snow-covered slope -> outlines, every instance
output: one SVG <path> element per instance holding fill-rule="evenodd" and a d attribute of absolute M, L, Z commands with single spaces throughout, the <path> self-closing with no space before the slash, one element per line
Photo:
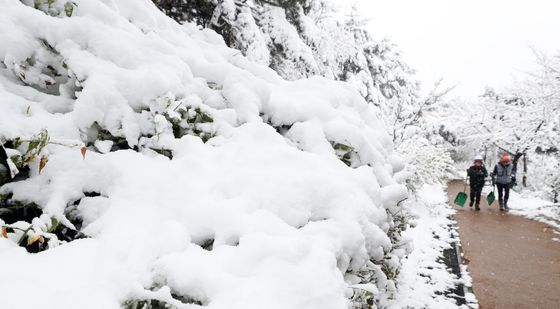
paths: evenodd
<path fill-rule="evenodd" d="M 238 51 L 227 48 L 217 34 L 188 25 L 181 26 L 159 12 L 150 1 L 26 1 L 0 0 L 0 137 L 12 162 L 8 163 L 14 174 L 19 164 L 19 179 L 1 186 L 2 207 L 12 212 L 14 205 L 36 205 L 43 211 L 28 223 L 0 221 L 7 238 L 0 236 L 0 308 L 134 308 L 144 300 L 157 300 L 179 308 L 344 308 L 369 298 L 381 304 L 394 288 L 392 280 L 404 253 L 392 215 L 399 212 L 398 202 L 406 197 L 406 189 L 394 181 L 392 174 L 402 167 L 376 111 L 349 85 L 320 78 L 287 82 L 269 69 L 246 60 Z M 25 238 L 30 243 L 40 243 L 44 251 L 32 255 L 16 244 Z M 59 238 L 75 228 L 84 234 L 71 242 Z M 30 178 L 22 176 L 28 167 Z"/>

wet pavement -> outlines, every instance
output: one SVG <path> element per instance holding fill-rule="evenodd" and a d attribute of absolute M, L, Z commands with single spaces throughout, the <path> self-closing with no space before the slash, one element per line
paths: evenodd
<path fill-rule="evenodd" d="M 461 243 L 464 254 L 463 258 L 473 280 L 473 289 L 482 309 L 507 308 L 555 309 L 560 308 L 560 243 L 552 240 L 554 236 L 551 227 L 542 223 L 500 211 L 497 201 L 489 208 L 483 195 L 480 212 L 468 207 L 468 201 L 464 208 L 453 205 L 457 212 L 455 216 L 458 224 Z M 459 190 L 463 190 L 463 181 L 454 181 L 449 184 L 448 193 L 451 204 Z"/>

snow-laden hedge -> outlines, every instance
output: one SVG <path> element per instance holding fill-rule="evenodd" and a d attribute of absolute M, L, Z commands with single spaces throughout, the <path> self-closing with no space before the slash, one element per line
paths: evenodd
<path fill-rule="evenodd" d="M 227 48 L 218 34 L 189 25 L 181 26 L 158 11 L 150 1 L 56 1 L 3 1 L 0 12 L 0 135 L 7 158 L 0 203 L 0 308 L 158 308 L 166 305 L 178 308 L 343 308 L 369 302 L 383 306 L 391 294 L 404 250 L 399 234 L 403 227 L 392 220 L 400 211 L 398 202 L 406 197 L 406 188 L 396 183 L 392 175 L 403 165 L 392 151 L 392 143 L 374 109 L 349 85 L 320 78 L 286 82 L 270 69 L 247 61 L 238 51 Z"/>

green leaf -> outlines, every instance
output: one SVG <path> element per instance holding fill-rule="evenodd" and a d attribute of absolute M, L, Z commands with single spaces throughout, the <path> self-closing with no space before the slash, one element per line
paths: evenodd
<path fill-rule="evenodd" d="M 48 230 L 49 233 L 51 233 L 55 231 L 58 225 L 58 220 L 56 218 L 52 217 L 51 218 L 51 226 Z"/>
<path fill-rule="evenodd" d="M 202 122 L 205 123 L 211 123 L 213 122 L 213 118 L 206 114 L 207 113 L 202 113 Z"/>
<path fill-rule="evenodd" d="M 38 147 L 40 143 L 40 140 L 32 140 L 31 142 L 30 140 L 27 150 L 27 152 L 31 152 L 32 151 Z"/>
<path fill-rule="evenodd" d="M 64 6 L 64 9 L 67 17 L 71 17 L 73 13 L 74 5 L 73 3 L 69 1 L 70 2 L 66 2 Z"/>
<path fill-rule="evenodd" d="M 10 159 L 18 169 L 19 169 L 23 168 L 23 158 L 19 155 L 12 155 L 10 158 Z"/>
<path fill-rule="evenodd" d="M 40 147 L 38 153 L 49 143 L 50 139 L 48 135 L 48 132 L 45 130 L 40 133 Z"/>
<path fill-rule="evenodd" d="M 0 194 L 0 201 L 7 201 L 9 199 L 9 195 L 7 194 Z"/>
<path fill-rule="evenodd" d="M 347 152 L 351 152 L 353 149 L 353 148 L 347 145 L 339 143 L 335 143 L 333 147 L 335 150 L 339 150 L 349 153 Z"/>
<path fill-rule="evenodd" d="M 13 141 L 14 148 L 18 148 L 20 147 L 22 143 L 20 138 L 18 137 L 19 138 L 15 138 Z"/>

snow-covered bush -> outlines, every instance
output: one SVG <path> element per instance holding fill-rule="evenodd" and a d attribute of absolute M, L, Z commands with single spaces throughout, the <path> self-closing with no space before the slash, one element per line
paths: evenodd
<path fill-rule="evenodd" d="M 432 91 L 423 100 L 417 100 L 413 105 L 398 105 L 393 112 L 393 138 L 397 150 L 404 158 L 407 163 L 405 170 L 398 175 L 399 181 L 407 184 L 408 189 L 414 193 L 425 185 L 444 184 L 453 173 L 454 169 L 450 150 L 448 146 L 452 137 L 449 132 L 445 132 L 441 122 L 445 117 L 441 111 L 447 101 L 443 99 L 449 92 L 451 88 L 441 90 L 438 82 Z"/>
<path fill-rule="evenodd" d="M 541 197 L 557 203 L 560 199 L 560 161 L 556 159 L 556 157 L 549 154 L 539 153 L 541 154 L 533 153 L 528 159 L 530 166 L 527 173 L 528 185 L 532 191 L 541 191 Z"/>
<path fill-rule="evenodd" d="M 268 66 L 275 70 L 280 76 L 292 80 L 318 75 L 331 79 L 345 81 L 354 86 L 367 101 L 379 107 L 385 122 L 392 127 L 400 128 L 400 124 L 409 116 L 413 114 L 417 107 L 417 84 L 412 70 L 402 59 L 396 46 L 387 39 L 376 41 L 366 29 L 367 22 L 354 9 L 350 10 L 351 3 L 344 4 L 330 0 L 315 0 L 271 1 L 256 0 L 242 1 L 216 0 L 184 1 L 153 0 L 167 14 L 180 22 L 191 21 L 202 27 L 217 31 L 221 35 L 228 46 L 238 49 L 249 59 Z M 351 14 L 341 14 L 340 11 L 347 11 Z"/>
<path fill-rule="evenodd" d="M 393 154 L 391 139 L 378 115 L 379 111 L 348 84 L 317 77 L 290 82 L 279 77 L 275 72 L 242 56 L 239 51 L 228 48 L 216 33 L 190 24 L 180 25 L 157 10 L 151 1 L 126 0 L 110 1 L 75 0 L 71 15 L 61 11 L 58 2 L 11 1 L 4 3 L 0 15 L 0 138 L 23 158 L 31 140 L 17 147 L 13 143 L 48 132 L 48 140 L 27 163 L 29 178 L 10 177 L 2 187 L 0 254 L 0 304 L 7 308 L 136 308 L 144 306 L 239 308 L 345 308 L 349 306 L 384 306 L 395 289 L 394 279 L 406 250 L 399 236 L 403 224 L 396 217 L 408 192 L 392 177 L 404 164 Z M 35 211 L 8 223 L 5 210 L 20 203 Z M 22 230 L 26 230 L 29 244 L 41 243 L 40 254 L 31 255 L 21 247 Z"/>
<path fill-rule="evenodd" d="M 399 145 L 398 150 L 403 156 L 407 163 L 404 173 L 401 177 L 406 178 L 407 187 L 414 192 L 425 184 L 445 184 L 453 174 L 454 170 L 453 162 L 446 148 L 442 145 L 435 144 L 423 137 L 407 138 Z"/>

